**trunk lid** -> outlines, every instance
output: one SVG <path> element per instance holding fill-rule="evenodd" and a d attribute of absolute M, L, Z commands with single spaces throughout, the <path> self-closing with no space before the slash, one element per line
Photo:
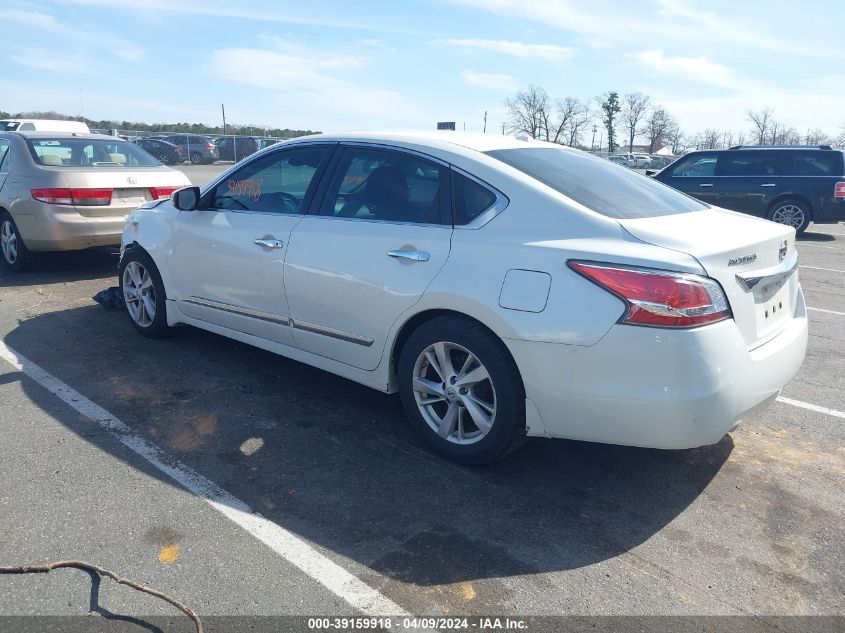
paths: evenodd
<path fill-rule="evenodd" d="M 795 232 L 792 228 L 765 220 L 717 208 L 712 208 L 701 211 L 647 218 L 625 219 L 619 221 L 629 233 L 642 241 L 688 254 L 696 258 L 709 276 L 720 283 L 725 292 L 737 325 L 749 350 L 757 347 L 772 339 L 786 327 L 794 315 L 798 293 L 797 254 L 795 246 Z"/>
<path fill-rule="evenodd" d="M 128 168 L 100 166 L 96 168 L 86 168 L 82 169 L 66 168 L 61 169 L 69 188 L 112 189 L 111 204 L 102 206 L 73 205 L 79 214 L 86 217 L 110 217 L 127 214 L 133 209 L 154 199 L 150 191 L 150 187 L 186 186 L 190 184 L 185 175 L 180 171 L 164 167 L 154 167 L 144 168 L 136 167 Z"/>

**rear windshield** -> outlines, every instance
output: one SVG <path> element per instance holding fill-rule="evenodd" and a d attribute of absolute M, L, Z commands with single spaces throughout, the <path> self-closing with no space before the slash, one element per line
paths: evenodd
<path fill-rule="evenodd" d="M 17 129 L 20 123 L 16 121 L 7 121 L 3 120 L 5 121 L 0 121 L 0 131 L 13 131 Z"/>
<path fill-rule="evenodd" d="M 54 167 L 152 167 L 162 165 L 159 161 L 133 144 L 119 139 L 114 140 L 79 138 L 29 138 L 27 142 L 33 158 L 38 164 Z"/>
<path fill-rule="evenodd" d="M 551 147 L 493 150 L 487 154 L 517 169 L 594 211 L 611 218 L 624 219 L 659 216 L 696 211 L 707 209 L 706 205 L 659 182 L 606 160 L 581 152 Z"/>

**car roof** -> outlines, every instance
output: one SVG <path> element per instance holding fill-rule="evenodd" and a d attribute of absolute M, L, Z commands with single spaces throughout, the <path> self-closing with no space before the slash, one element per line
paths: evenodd
<path fill-rule="evenodd" d="M 15 134 L 23 137 L 37 139 L 39 138 L 50 139 L 75 138 L 104 139 L 115 141 L 125 141 L 122 138 L 109 135 L 100 134 L 63 131 L 11 131 L 7 134 Z"/>
<path fill-rule="evenodd" d="M 393 143 L 422 145 L 447 149 L 460 147 L 481 152 L 485 152 L 503 149 L 512 149 L 534 147 L 555 147 L 563 149 L 572 149 L 561 145 L 525 138 L 496 134 L 487 134 L 444 131 L 361 131 L 341 133 L 324 133 L 298 137 L 285 141 L 285 144 L 294 144 L 317 141 L 353 141 L 389 144 Z"/>

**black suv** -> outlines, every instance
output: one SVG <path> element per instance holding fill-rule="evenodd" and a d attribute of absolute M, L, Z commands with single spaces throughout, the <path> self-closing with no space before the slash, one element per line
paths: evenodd
<path fill-rule="evenodd" d="M 181 148 L 192 164 L 210 164 L 219 159 L 219 154 L 216 146 L 206 137 L 200 135 L 190 134 L 176 134 L 167 136 L 162 139 L 175 145 Z"/>
<path fill-rule="evenodd" d="M 794 227 L 798 233 L 803 232 L 811 221 L 818 223 L 834 223 L 845 219 L 845 152 L 826 146 L 739 146 L 724 150 L 707 150 L 691 152 L 654 175 L 656 179 L 712 205 L 762 217 Z"/>
<path fill-rule="evenodd" d="M 219 154 L 219 160 L 230 161 L 238 161 L 256 152 L 261 149 L 260 141 L 256 137 L 240 136 L 233 137 L 221 137 L 214 140 Z"/>

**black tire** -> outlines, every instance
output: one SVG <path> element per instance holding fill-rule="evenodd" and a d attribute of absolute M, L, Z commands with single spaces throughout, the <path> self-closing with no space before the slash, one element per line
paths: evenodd
<path fill-rule="evenodd" d="M 772 221 L 794 227 L 797 234 L 802 234 L 808 227 L 812 219 L 812 213 L 806 204 L 800 200 L 787 198 L 778 201 L 773 204 L 768 211 L 767 218 Z M 802 220 L 794 222 L 785 221 L 787 217 L 797 219 L 797 214 L 801 214 Z"/>
<path fill-rule="evenodd" d="M 152 338 L 161 338 L 168 335 L 171 331 L 167 323 L 166 306 L 166 293 L 158 269 L 150 256 L 141 247 L 134 247 L 126 250 L 119 264 L 118 275 L 121 294 L 124 298 L 124 309 L 130 322 L 136 330 L 145 336 Z M 127 294 L 124 284 L 125 271 L 131 262 L 136 262 L 149 276 L 152 285 L 151 292 L 154 299 L 155 313 L 150 323 L 140 323 L 132 314 L 130 305 L 132 301 L 127 299 L 132 293 Z"/>
<path fill-rule="evenodd" d="M 499 460 L 517 448 L 524 442 L 526 432 L 524 387 L 518 370 L 503 341 L 475 321 L 459 316 L 443 316 L 428 321 L 416 329 L 402 347 L 398 361 L 398 375 L 400 396 L 410 424 L 436 452 L 456 462 L 469 465 L 481 465 Z M 495 396 L 495 412 L 490 430 L 474 444 L 459 444 L 440 436 L 423 416 L 413 390 L 414 372 L 417 361 L 428 347 L 440 342 L 450 343 L 464 348 L 477 358 L 487 371 Z"/>
<path fill-rule="evenodd" d="M 190 162 L 193 164 L 202 164 L 204 163 L 202 155 L 200 152 L 195 151 L 190 153 Z"/>
<path fill-rule="evenodd" d="M 5 243 L 0 246 L 0 258 L 7 267 L 16 272 L 21 272 L 25 270 L 31 262 L 32 258 L 32 254 L 26 246 L 12 217 L 9 213 L 4 211 L 0 216 L 0 240 L 5 240 L 11 238 L 11 243 L 7 246 Z"/>

